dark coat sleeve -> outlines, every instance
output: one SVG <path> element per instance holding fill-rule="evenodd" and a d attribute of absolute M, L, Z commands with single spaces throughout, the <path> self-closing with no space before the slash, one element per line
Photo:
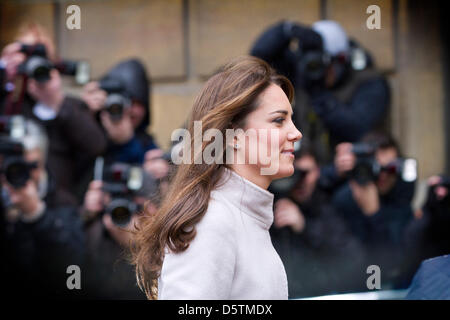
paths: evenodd
<path fill-rule="evenodd" d="M 414 277 L 408 292 L 406 299 L 411 300 L 426 300 L 430 299 L 435 300 L 446 300 L 450 299 L 450 255 L 438 257 L 432 259 L 426 260 L 422 263 L 419 269 Z"/>
<path fill-rule="evenodd" d="M 117 162 L 122 162 L 132 164 L 142 164 L 144 161 L 146 152 L 153 149 L 158 148 L 158 147 L 153 139 L 150 135 L 140 132 L 142 133 L 135 133 L 132 139 L 122 145 L 118 145 L 111 142 L 108 148 L 107 155 L 108 161 Z"/>
<path fill-rule="evenodd" d="M 255 42 L 251 49 L 250 54 L 267 62 L 280 73 L 289 78 L 295 84 L 295 56 L 289 49 L 290 38 L 285 33 L 283 29 L 284 20 L 270 27 L 260 35 L 258 39 Z"/>
<path fill-rule="evenodd" d="M 105 151 L 107 144 L 107 140 L 103 131 L 95 119 L 90 113 L 87 108 L 81 100 L 69 97 L 65 97 L 59 113 L 54 121 L 54 125 L 58 126 L 67 139 L 68 142 L 76 151 L 84 153 L 86 157 L 94 157 L 100 155 Z"/>
<path fill-rule="evenodd" d="M 313 94 L 311 98 L 311 102 L 315 111 L 329 129 L 331 134 L 337 137 L 342 141 L 356 142 L 365 134 L 375 127 L 383 117 L 388 107 L 390 98 L 390 92 L 387 82 L 384 77 L 379 76 L 365 82 L 358 87 L 350 102 L 346 104 L 338 100 L 330 91 L 322 90 Z"/>
<path fill-rule="evenodd" d="M 250 51 L 250 54 L 262 59 L 268 63 L 280 73 L 289 78 L 295 87 L 299 82 L 299 77 L 302 75 L 296 74 L 297 70 L 296 66 L 299 56 L 289 48 L 292 39 L 298 39 L 299 45 L 305 50 L 313 48 L 322 48 L 322 40 L 319 34 L 311 29 L 299 24 L 295 24 L 285 21 L 281 21 L 265 30 L 255 42 Z"/>
<path fill-rule="evenodd" d="M 342 215 L 354 234 L 365 243 L 378 246 L 387 245 L 399 245 L 402 240 L 402 234 L 412 217 L 411 200 L 412 196 L 409 192 L 405 192 L 403 196 L 397 193 L 390 201 L 380 201 L 380 207 L 379 211 L 369 217 L 364 215 L 354 199 L 349 185 L 345 183 L 335 194 L 333 200 L 333 204 L 338 212 Z"/>

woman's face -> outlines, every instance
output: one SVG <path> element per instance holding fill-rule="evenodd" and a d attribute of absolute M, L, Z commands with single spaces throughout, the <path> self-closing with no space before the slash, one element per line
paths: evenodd
<path fill-rule="evenodd" d="M 278 85 L 272 84 L 263 91 L 258 98 L 257 103 L 258 107 L 247 116 L 244 130 L 246 133 L 251 131 L 256 132 L 256 136 L 253 140 L 248 138 L 248 136 L 242 152 L 245 152 L 245 162 L 259 170 L 260 174 L 270 176 L 271 180 L 286 177 L 292 175 L 294 171 L 294 143 L 300 139 L 302 135 L 292 122 L 292 107 L 284 91 Z M 257 155 L 257 159 L 256 163 L 249 161 Z"/>

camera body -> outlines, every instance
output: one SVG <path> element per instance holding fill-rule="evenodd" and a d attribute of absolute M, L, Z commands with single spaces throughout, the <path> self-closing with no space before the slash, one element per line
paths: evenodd
<path fill-rule="evenodd" d="M 380 166 L 374 157 L 375 149 L 372 145 L 363 143 L 359 143 L 357 144 L 353 144 L 352 151 L 356 158 L 355 166 L 349 173 L 349 179 L 355 180 L 359 185 L 365 185 L 376 180 L 380 172 Z"/>
<path fill-rule="evenodd" d="M 121 82 L 115 79 L 109 78 L 105 78 L 99 81 L 99 87 L 103 90 L 107 92 L 107 98 L 105 103 L 104 108 L 110 115 L 112 121 L 120 121 L 126 109 L 130 108 L 131 104 L 131 100 L 127 96 L 125 93 L 125 89 Z"/>
<path fill-rule="evenodd" d="M 375 156 L 376 148 L 370 144 L 362 143 L 358 143 L 352 145 L 352 151 L 356 157 L 356 162 L 354 168 L 349 173 L 349 179 L 355 180 L 359 185 L 366 185 L 377 180 L 381 172 L 386 172 L 397 176 L 406 182 L 414 182 L 417 178 L 417 160 L 410 158 L 398 158 L 393 162 L 383 167 L 376 161 Z"/>
<path fill-rule="evenodd" d="M 30 78 L 32 78 L 39 82 L 44 83 L 50 80 L 50 73 L 52 69 L 57 69 L 61 74 L 65 75 L 74 76 L 79 84 L 83 84 L 88 82 L 90 77 L 90 65 L 85 61 L 62 60 L 54 64 L 48 59 L 46 49 L 43 44 L 30 45 L 22 44 L 21 47 L 20 52 L 24 53 L 27 57 L 26 61 L 19 66 L 19 73 L 23 74 Z"/>
<path fill-rule="evenodd" d="M 354 40 L 350 38 L 349 43 L 350 48 L 348 53 L 342 53 L 336 56 L 332 56 L 323 50 L 318 48 L 310 48 L 306 50 L 298 46 L 298 48 L 295 52 L 297 63 L 297 73 L 300 74 L 303 79 L 304 84 L 308 87 L 316 85 L 323 86 L 328 69 L 332 66 L 336 78 L 334 86 L 336 86 L 347 78 L 348 73 L 354 71 L 361 71 L 374 65 L 368 53 Z"/>
<path fill-rule="evenodd" d="M 39 82 L 44 83 L 50 79 L 50 73 L 54 66 L 47 58 L 46 50 L 43 44 L 30 45 L 22 44 L 21 47 L 20 52 L 24 53 L 27 57 L 24 63 L 19 66 L 19 73 L 23 74 L 30 78 L 32 78 Z"/>
<path fill-rule="evenodd" d="M 323 82 L 328 68 L 330 64 L 330 56 L 321 50 L 315 49 L 298 53 L 297 66 L 297 70 L 298 74 L 302 75 L 305 83 L 314 83 Z"/>
<path fill-rule="evenodd" d="M 24 147 L 20 140 L 25 133 L 25 127 L 24 118 L 21 116 L 0 116 L 0 154 L 2 157 L 1 169 L 0 170 L 5 177 L 7 181 L 13 188 L 18 189 L 24 186 L 31 177 L 31 171 L 37 167 L 37 163 L 30 163 L 24 160 Z"/>
<path fill-rule="evenodd" d="M 142 208 L 133 201 L 134 196 L 136 196 L 136 192 L 140 190 L 143 186 L 144 174 L 142 168 L 122 163 L 114 163 L 104 168 L 103 174 L 103 191 L 108 192 L 112 199 L 105 209 L 105 213 L 110 214 L 114 224 L 123 227 L 129 224 L 134 213 L 142 209 Z"/>
<path fill-rule="evenodd" d="M 276 195 L 278 199 L 279 198 L 289 197 L 290 192 L 306 177 L 307 171 L 302 170 L 295 167 L 294 172 L 291 176 L 285 178 L 274 180 L 270 185 L 270 191 Z"/>

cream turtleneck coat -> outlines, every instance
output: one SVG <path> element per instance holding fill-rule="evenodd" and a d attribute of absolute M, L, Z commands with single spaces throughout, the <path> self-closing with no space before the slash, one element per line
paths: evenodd
<path fill-rule="evenodd" d="M 197 233 L 187 250 L 181 253 L 172 253 L 166 252 L 160 276 L 158 280 L 158 299 L 272 299 L 276 300 L 288 298 L 287 278 L 281 259 L 273 247 L 269 233 L 269 229 L 273 222 L 273 194 L 226 168 L 217 188 L 212 191 L 208 208 L 203 218 L 196 226 Z"/>

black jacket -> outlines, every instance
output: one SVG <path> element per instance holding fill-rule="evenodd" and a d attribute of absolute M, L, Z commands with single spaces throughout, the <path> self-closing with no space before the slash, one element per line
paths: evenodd
<path fill-rule="evenodd" d="M 279 229 L 272 227 L 270 231 L 273 243 L 283 262 L 287 273 L 289 285 L 289 297 L 294 298 L 315 296 L 361 290 L 365 284 L 362 264 L 364 260 L 364 251 L 358 240 L 352 235 L 342 219 L 329 203 L 328 196 L 319 189 L 316 189 L 310 201 L 303 204 L 297 204 L 305 217 L 305 229 L 299 234 L 294 232 L 288 227 Z"/>
<path fill-rule="evenodd" d="M 427 201 L 422 210 L 423 214 L 421 218 L 415 219 L 410 222 L 406 230 L 404 240 L 404 245 L 407 256 L 405 260 L 405 268 L 407 271 L 405 274 L 405 282 L 408 283 L 411 281 L 412 277 L 423 260 L 442 255 L 450 254 L 450 208 L 449 204 L 450 200 L 448 197 L 441 201 L 437 201 L 434 190 L 430 188 Z"/>
<path fill-rule="evenodd" d="M 146 299 L 145 295 L 139 288 L 137 284 L 135 269 L 128 260 L 129 252 L 118 244 L 109 234 L 102 222 L 102 219 L 96 219 L 85 227 L 87 249 L 85 274 L 85 287 L 84 294 L 86 298 L 93 299 L 127 299 L 139 300 Z"/>
<path fill-rule="evenodd" d="M 110 70 L 107 74 L 102 77 L 102 80 L 113 80 L 120 83 L 123 88 L 123 94 L 131 99 L 139 102 L 144 106 L 145 110 L 144 118 L 140 125 L 135 130 L 133 138 L 129 141 L 121 145 L 115 144 L 109 140 L 106 156 L 108 162 L 141 163 L 144 161 L 144 156 L 147 151 L 158 147 L 157 146 L 152 136 L 146 132 L 151 122 L 151 107 L 150 103 L 151 85 L 151 81 L 143 64 L 138 59 L 129 59 L 119 63 Z"/>
<path fill-rule="evenodd" d="M 47 166 L 50 176 L 54 179 L 55 189 L 62 189 L 72 195 L 72 199 L 66 204 L 75 205 L 79 202 L 76 197 L 83 173 L 91 166 L 95 158 L 105 152 L 107 144 L 106 137 L 100 126 L 95 120 L 82 100 L 67 96 L 64 99 L 60 110 L 56 118 L 49 120 L 42 120 L 36 117 L 33 110 L 35 103 L 30 97 L 26 96 L 21 108 L 21 114 L 28 118 L 35 120 L 45 128 L 49 140 Z"/>
<path fill-rule="evenodd" d="M 81 221 L 74 207 L 51 207 L 46 209 L 44 213 L 37 221 L 28 223 L 20 221 L 6 223 L 5 234 L 6 238 L 5 242 L 6 252 L 3 275 L 9 295 L 21 298 L 73 298 L 82 294 L 78 290 L 68 290 L 66 283 L 69 274 L 65 273 L 69 265 L 77 265 L 83 270 L 84 257 L 85 251 L 84 235 Z"/>
<path fill-rule="evenodd" d="M 392 190 L 386 196 L 380 196 L 380 210 L 371 216 L 366 216 L 359 207 L 353 197 L 349 184 L 345 184 L 334 194 L 332 202 L 337 211 L 344 219 L 353 234 L 364 244 L 367 255 L 367 266 L 374 264 L 379 266 L 383 272 L 383 276 L 382 281 L 391 285 L 400 285 L 399 282 L 402 277 L 403 267 L 403 262 L 406 257 L 403 245 L 403 239 L 407 225 L 413 218 L 411 203 L 414 193 L 414 183 L 408 183 L 398 180 Z"/>

